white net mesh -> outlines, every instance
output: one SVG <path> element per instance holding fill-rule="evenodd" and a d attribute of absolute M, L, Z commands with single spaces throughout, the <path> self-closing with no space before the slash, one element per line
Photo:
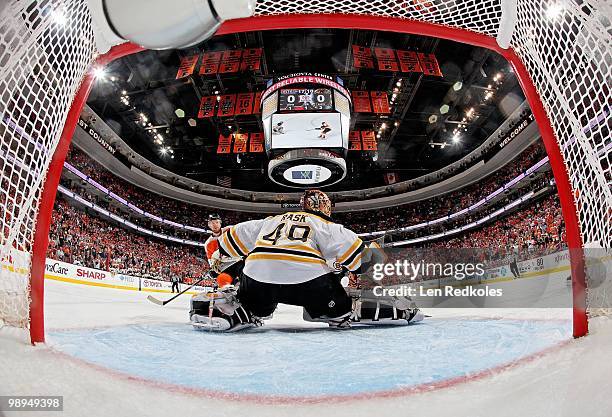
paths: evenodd
<path fill-rule="evenodd" d="M 610 91 L 612 75 L 612 4 L 606 0 L 578 0 L 570 1 L 518 0 L 518 19 L 511 45 L 525 65 L 544 105 L 562 152 L 576 200 L 582 239 L 593 247 L 612 248 L 612 138 L 610 134 L 612 97 Z M 365 14 L 418 20 L 466 29 L 491 36 L 497 37 L 502 12 L 501 0 L 479 1 L 438 0 L 377 1 L 359 0 L 264 0 L 257 3 L 256 14 L 271 15 L 294 13 L 324 13 Z M 587 306 L 595 306 L 591 312 L 611 312 L 600 307 L 611 305 L 612 279 L 589 287 Z"/>
<path fill-rule="evenodd" d="M 95 52 L 91 22 L 84 0 L 13 1 L 0 5 L 0 122 L 2 178 L 0 202 L 3 209 L 0 254 L 3 264 L 0 280 L 0 318 L 20 326 L 27 326 L 29 260 L 38 203 L 45 174 L 56 146 L 72 99 Z M 583 241 L 612 248 L 612 196 L 610 188 L 612 173 L 612 140 L 610 136 L 610 82 L 612 75 L 610 5 L 607 0 L 579 0 L 569 1 L 518 0 L 518 23 L 512 39 L 512 46 L 524 62 L 541 97 L 562 150 L 578 203 L 578 211 Z M 423 21 L 474 31 L 493 37 L 497 35 L 502 14 L 500 0 L 262 0 L 257 3 L 256 14 L 263 15 L 333 13 L 385 16 Z"/>
<path fill-rule="evenodd" d="M 86 1 L 65 0 L 33 1 L 6 1 L 1 5 L 0 32 L 0 156 L 1 175 L 0 202 L 2 209 L 0 241 L 0 321 L 25 328 L 28 322 L 30 260 L 38 206 L 47 169 L 58 141 L 73 98 L 86 70 L 94 56 L 93 32 Z"/>

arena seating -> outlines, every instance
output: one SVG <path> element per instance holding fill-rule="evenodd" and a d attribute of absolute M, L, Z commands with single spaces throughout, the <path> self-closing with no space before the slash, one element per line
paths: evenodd
<path fill-rule="evenodd" d="M 143 237 L 75 207 L 62 198 L 58 198 L 53 217 L 48 254 L 51 258 L 131 275 L 169 280 L 172 275 L 178 275 L 185 282 L 201 277 L 208 269 L 203 250 L 148 237 Z M 518 211 L 485 227 L 444 241 L 422 244 L 425 248 L 460 248 L 464 247 L 495 248 L 499 262 L 506 261 L 508 256 L 518 253 L 523 257 L 544 254 L 562 247 L 564 240 L 560 208 L 556 195 L 552 195 L 532 206 Z M 394 229 L 443 216 L 476 202 L 543 158 L 546 153 L 539 142 L 525 151 L 510 164 L 478 183 L 448 195 L 416 203 L 376 211 L 375 216 L 371 212 L 339 213 L 333 216 L 336 221 L 357 232 Z M 226 225 L 260 216 L 243 213 L 213 210 L 166 198 L 134 186 L 110 173 L 82 152 L 73 148 L 68 162 L 115 193 L 131 201 L 137 201 L 142 208 L 158 216 L 205 228 L 208 213 L 221 212 Z M 105 199 L 90 192 L 64 177 L 61 182 L 88 200 L 102 205 L 116 214 L 127 215 L 119 208 L 105 203 Z M 468 216 L 420 230 L 418 234 L 423 235 L 452 228 L 459 224 L 472 221 L 474 216 Z M 194 234 L 204 241 L 204 235 L 175 230 L 173 236 L 194 238 Z M 548 172 L 530 186 L 539 187 L 551 182 Z M 477 214 L 481 216 L 510 200 L 509 196 Z M 162 232 L 166 227 L 149 220 L 148 227 Z"/>

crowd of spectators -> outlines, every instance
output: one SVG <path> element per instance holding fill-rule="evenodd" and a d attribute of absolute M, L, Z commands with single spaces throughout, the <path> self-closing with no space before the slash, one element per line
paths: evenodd
<path fill-rule="evenodd" d="M 478 230 L 426 245 L 430 248 L 445 248 L 449 249 L 464 248 L 482 248 L 488 252 L 487 259 L 503 263 L 516 256 L 519 261 L 552 253 L 561 249 L 565 246 L 565 230 L 558 196 L 553 194 L 527 208 L 515 212 L 489 225 Z"/>
<path fill-rule="evenodd" d="M 375 214 L 369 211 L 333 213 L 335 221 L 358 233 L 364 233 L 383 230 L 390 230 L 408 226 L 445 216 L 471 205 L 488 195 L 545 157 L 546 153 L 542 143 L 538 141 L 524 151 L 509 164 L 478 182 L 451 193 L 430 199 L 404 205 L 376 210 Z M 67 161 L 89 176 L 115 193 L 154 215 L 187 225 L 206 228 L 208 214 L 213 212 L 221 214 L 224 224 L 233 224 L 263 216 L 255 214 L 212 209 L 164 197 L 131 184 L 110 173 L 84 153 L 73 148 L 68 157 Z M 143 225 L 156 231 L 168 233 L 168 227 L 149 220 Z M 94 198 L 95 202 L 118 214 L 119 208 L 103 204 L 106 200 Z M 174 233 L 169 233 L 175 236 L 192 239 L 197 238 L 191 233 L 179 232 L 175 229 Z M 78 193 L 83 193 L 73 187 L 72 190 Z M 130 220 L 138 222 L 138 217 Z"/>
<path fill-rule="evenodd" d="M 97 214 L 74 206 L 59 197 L 53 215 L 48 256 L 54 259 L 129 275 L 169 280 L 175 275 L 185 282 L 202 277 L 208 268 L 203 249 L 144 236 L 115 224 L 109 219 L 99 218 Z M 419 247 L 430 249 L 481 248 L 487 252 L 490 260 L 505 262 L 511 257 L 526 258 L 551 252 L 563 246 L 564 237 L 560 207 L 556 195 L 551 195 L 533 205 L 519 210 L 480 229 L 437 242 L 420 244 Z M 476 184 L 437 198 L 376 211 L 375 216 L 371 211 L 334 214 L 334 220 L 357 232 L 368 232 L 400 228 L 445 216 L 474 204 L 543 158 L 545 154 L 543 146 L 538 143 L 527 149 L 509 164 Z M 154 215 L 192 226 L 206 227 L 208 214 L 213 212 L 222 214 L 225 224 L 231 224 L 257 217 L 250 214 L 210 209 L 163 197 L 135 186 L 115 176 L 79 150 L 73 149 L 68 158 L 69 163 L 115 193 Z M 107 196 L 63 178 L 62 182 L 84 198 L 132 221 L 144 223 L 150 229 L 180 237 L 204 241 L 205 235 L 196 236 L 174 229 L 174 233 L 168 233 L 168 227 L 154 221 L 140 219 L 117 204 L 110 204 Z M 493 206 L 485 208 L 475 215 L 468 215 L 417 231 L 414 235 L 427 235 L 468 223 L 509 201 L 515 196 L 507 195 Z M 545 186 L 551 179 L 549 171 L 533 183 L 533 187 Z"/>
<path fill-rule="evenodd" d="M 155 238 L 142 236 L 124 229 L 83 210 L 77 209 L 59 196 L 53 212 L 53 219 L 49 237 L 48 257 L 56 260 L 133 276 L 169 280 L 176 275 L 183 282 L 188 282 L 202 277 L 209 268 L 202 248 L 170 243 Z"/>
<path fill-rule="evenodd" d="M 338 213 L 334 215 L 334 220 L 346 226 L 359 233 L 388 230 L 404 227 L 443 217 L 470 206 L 487 196 L 532 166 L 547 155 L 542 143 L 538 141 L 524 151 L 515 159 L 504 167 L 496 171 L 492 174 L 469 186 L 438 197 L 409 204 L 376 210 L 375 216 L 369 211 Z"/>
<path fill-rule="evenodd" d="M 485 270 L 550 254 L 566 248 L 564 226 L 559 202 L 557 196 L 553 194 L 543 198 L 527 207 L 519 209 L 481 228 L 430 242 L 421 242 L 405 247 L 386 248 L 386 262 L 392 264 L 406 261 L 434 265 L 448 265 L 483 264 Z M 395 285 L 440 278 L 445 275 L 433 268 L 433 273 L 420 272 L 418 276 L 406 275 L 386 275 L 382 282 L 385 285 Z M 362 276 L 360 284 L 362 288 L 370 288 L 379 283 Z"/>
<path fill-rule="evenodd" d="M 74 166 L 80 171 L 119 196 L 131 202 L 142 209 L 154 215 L 180 223 L 196 227 L 206 227 L 208 215 L 212 213 L 220 213 L 228 225 L 251 219 L 252 215 L 247 213 L 235 212 L 213 209 L 165 197 L 138 187 L 112 174 L 82 151 L 72 147 L 66 159 L 67 162 Z"/>

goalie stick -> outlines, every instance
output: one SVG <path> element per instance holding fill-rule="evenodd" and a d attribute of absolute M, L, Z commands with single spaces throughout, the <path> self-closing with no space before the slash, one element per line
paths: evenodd
<path fill-rule="evenodd" d="M 163 301 L 156 298 L 151 295 L 150 294 L 146 299 L 153 303 L 158 305 L 163 306 L 171 302 L 198 284 L 206 279 L 208 279 L 212 278 L 212 277 L 209 272 L 207 272 L 204 277 L 203 277 L 180 292 L 174 296 L 167 300 Z"/>

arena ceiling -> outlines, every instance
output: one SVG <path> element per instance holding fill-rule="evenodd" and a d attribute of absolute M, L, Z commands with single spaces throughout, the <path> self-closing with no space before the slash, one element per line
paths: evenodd
<path fill-rule="evenodd" d="M 218 136 L 231 132 L 249 133 L 262 131 L 260 115 L 245 115 L 230 117 L 196 118 L 202 96 L 262 91 L 273 76 L 305 71 L 340 76 L 349 90 L 387 91 L 390 97 L 397 93 L 389 115 L 369 113 L 353 114 L 351 130 L 372 130 L 380 134 L 377 153 L 347 152 L 348 171 L 347 179 L 329 189 L 335 191 L 353 190 L 385 185 L 388 173 L 394 173 L 396 181 L 409 180 L 441 168 L 461 158 L 474 149 L 493 133 L 525 98 L 510 67 L 503 57 L 491 51 L 455 42 L 422 36 L 362 30 L 316 29 L 253 32 L 216 37 L 191 49 L 175 51 L 147 51 L 128 56 L 112 63 L 98 79 L 88 101 L 89 106 L 137 152 L 155 164 L 191 179 L 217 185 L 220 175 L 231 178 L 231 187 L 244 190 L 281 192 L 288 190 L 268 180 L 266 154 L 217 155 Z M 444 77 L 427 76 L 422 73 L 406 73 L 354 68 L 351 52 L 353 45 L 390 48 L 435 54 Z M 175 79 L 181 58 L 199 53 L 238 48 L 263 48 L 261 67 L 257 71 L 201 76 L 196 72 L 187 78 Z"/>

